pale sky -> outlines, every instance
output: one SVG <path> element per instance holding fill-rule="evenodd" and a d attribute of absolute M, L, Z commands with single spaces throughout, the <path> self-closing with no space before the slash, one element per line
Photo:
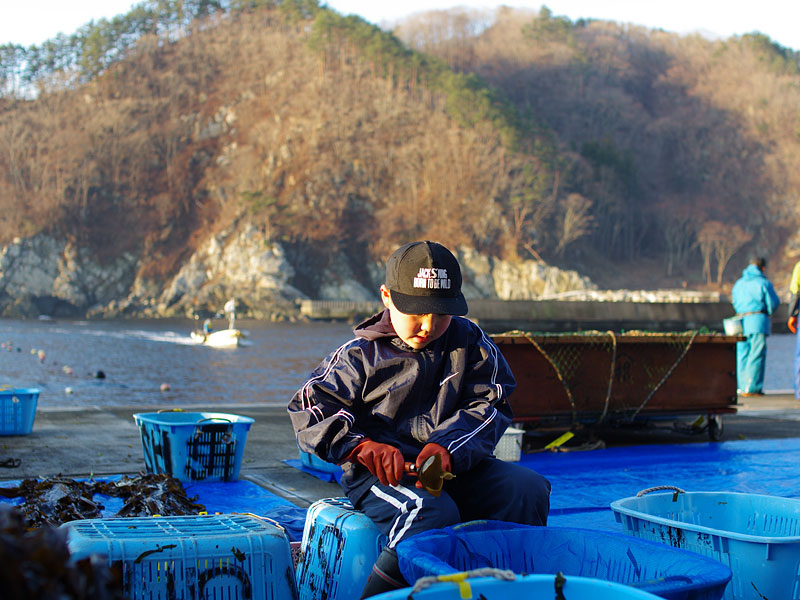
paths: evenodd
<path fill-rule="evenodd" d="M 657 0 L 509 0 L 502 1 L 484 0 L 328 0 L 326 5 L 343 14 L 357 14 L 369 21 L 380 25 L 393 22 L 411 14 L 427 10 L 446 9 L 457 6 L 473 8 L 494 8 L 501 5 L 527 8 L 538 11 L 543 3 L 557 16 L 566 16 L 573 20 L 580 18 L 591 18 L 635 24 L 682 34 L 698 32 L 725 38 L 755 31 L 768 35 L 772 40 L 785 47 L 800 50 L 800 0 L 672 0 L 668 2 Z M 0 44 L 13 43 L 24 45 L 38 44 L 60 33 L 70 34 L 89 21 L 125 13 L 139 1 L 125 0 L 0 0 Z"/>

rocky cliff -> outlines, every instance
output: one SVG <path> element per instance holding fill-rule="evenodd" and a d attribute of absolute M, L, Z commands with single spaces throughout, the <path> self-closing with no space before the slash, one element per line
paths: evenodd
<path fill-rule="evenodd" d="M 226 231 L 210 236 L 174 275 L 164 281 L 156 281 L 142 275 L 143 254 L 129 253 L 111 260 L 95 256 L 69 242 L 42 235 L 29 238 L 18 238 L 0 250 L 0 315 L 12 318 L 35 318 L 39 316 L 108 318 L 121 317 L 181 317 L 220 311 L 228 298 L 236 298 L 238 315 L 260 319 L 289 320 L 300 318 L 299 301 L 304 299 L 374 301 L 384 273 L 382 264 L 360 265 L 352 270 L 346 257 L 331 262 L 337 267 L 315 271 L 313 284 L 299 284 L 295 268 L 281 244 L 269 241 L 251 222 L 242 222 Z M 522 300 L 597 289 L 590 280 L 574 271 L 567 271 L 532 261 L 512 263 L 476 253 L 467 247 L 456 250 L 463 269 L 465 295 L 469 298 Z M 357 271 L 366 274 L 359 278 L 353 273 Z"/>

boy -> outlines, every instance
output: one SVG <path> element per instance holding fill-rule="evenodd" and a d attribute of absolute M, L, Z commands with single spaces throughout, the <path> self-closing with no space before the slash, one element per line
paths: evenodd
<path fill-rule="evenodd" d="M 549 509 L 550 483 L 534 471 L 493 458 L 492 451 L 512 419 L 508 396 L 516 386 L 512 373 L 497 347 L 482 330 L 464 317 L 468 307 L 461 290 L 461 268 L 452 253 L 440 244 L 426 241 L 407 244 L 395 251 L 387 261 L 385 284 L 379 289 L 385 310 L 361 323 L 354 330 L 356 338 L 338 348 L 318 366 L 307 383 L 293 396 L 288 408 L 300 448 L 343 467 L 341 485 L 354 507 L 368 515 L 389 541 L 378 558 L 362 594 L 363 598 L 408 585 L 400 573 L 395 545 L 418 532 L 476 519 L 493 519 L 545 526 Z M 431 495 L 413 475 L 406 474 L 406 461 L 420 468 L 430 456 L 439 454 L 444 470 L 456 476 L 444 482 L 440 496 Z"/>

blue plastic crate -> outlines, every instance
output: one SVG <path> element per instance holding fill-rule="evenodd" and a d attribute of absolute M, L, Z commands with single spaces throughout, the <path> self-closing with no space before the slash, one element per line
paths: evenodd
<path fill-rule="evenodd" d="M 40 389 L 34 388 L 12 388 L 0 390 L 0 435 L 4 436 L 15 435 L 27 435 L 32 432 Z"/>
<path fill-rule="evenodd" d="M 616 518 L 631 535 L 688 550 L 713 558 L 730 567 L 733 575 L 724 597 L 728 600 L 800 599 L 800 500 L 755 494 L 726 492 L 669 492 L 637 496 L 614 501 L 611 506 Z"/>
<path fill-rule="evenodd" d="M 590 577 L 634 587 L 670 600 L 719 600 L 731 576 L 731 570 L 716 561 L 690 552 L 679 550 L 619 533 L 567 527 L 539 527 L 495 521 L 474 521 L 455 526 L 423 532 L 399 543 L 397 547 L 401 571 L 409 584 L 424 576 L 450 574 L 482 568 L 498 568 L 524 574 L 554 574 L 560 572 L 568 576 Z"/>
<path fill-rule="evenodd" d="M 196 481 L 234 481 L 238 479 L 243 458 L 247 435 L 254 418 L 232 414 L 203 412 L 165 412 L 161 413 L 136 413 L 133 417 L 140 430 L 147 473 L 167 473 L 183 482 Z"/>
<path fill-rule="evenodd" d="M 73 559 L 78 560 L 93 555 L 104 556 L 110 566 L 119 568 L 122 574 L 124 594 L 132 600 L 188 600 L 198 598 L 224 598 L 228 600 L 281 600 L 297 597 L 289 542 L 283 529 L 278 525 L 254 516 L 241 514 L 154 517 L 109 518 L 72 521 L 61 526 L 68 531 L 68 545 Z"/>
<path fill-rule="evenodd" d="M 574 576 L 567 576 L 561 588 L 561 595 L 556 594 L 556 575 L 529 575 L 516 577 L 512 582 L 494 577 L 483 577 L 469 578 L 458 581 L 437 582 L 424 589 L 412 593 L 411 587 L 373 596 L 372 600 L 455 600 L 493 598 L 502 598 L 502 600 L 542 600 L 556 598 L 565 598 L 569 600 L 657 600 L 658 596 L 626 585 L 594 579 Z"/>
<path fill-rule="evenodd" d="M 316 501 L 308 508 L 296 575 L 298 591 L 300 600 L 351 600 L 359 597 L 375 561 L 387 542 L 386 538 L 366 515 L 355 510 L 347 498 L 329 498 Z"/>
<path fill-rule="evenodd" d="M 341 474 L 342 468 L 338 465 L 331 463 L 325 461 L 313 454 L 307 452 L 299 451 L 299 453 L 301 464 L 313 470 L 329 473 L 334 475 Z"/>

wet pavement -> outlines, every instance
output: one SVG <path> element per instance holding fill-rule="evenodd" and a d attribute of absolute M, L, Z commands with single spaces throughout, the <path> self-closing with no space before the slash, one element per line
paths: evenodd
<path fill-rule="evenodd" d="M 37 411 L 33 431 L 29 436 L 0 436 L 0 464 L 9 459 L 19 459 L 19 466 L 0 468 L 0 481 L 60 475 L 74 478 L 92 476 L 98 477 L 123 474 L 134 475 L 144 472 L 145 468 L 141 437 L 132 415 L 138 412 L 154 412 L 154 408 L 140 409 L 132 407 L 77 410 L 41 409 Z M 255 421 L 248 433 L 240 476 L 301 507 L 306 507 L 319 498 L 342 495 L 338 484 L 324 482 L 287 464 L 283 460 L 298 458 L 298 451 L 286 409 L 280 406 L 247 404 L 232 406 L 199 406 L 185 409 L 202 412 L 223 412 L 252 417 Z M 722 441 L 774 438 L 800 437 L 800 403 L 791 394 L 769 393 L 761 397 L 739 398 L 738 414 L 723 416 Z M 675 430 L 671 422 L 652 427 L 608 428 L 595 431 L 595 439 L 601 439 L 606 446 L 655 443 L 659 444 L 705 442 L 709 439 L 706 434 Z M 558 432 L 538 431 L 525 439 L 534 444 L 556 436 Z M 692 418 L 686 418 L 684 425 L 691 423 Z"/>

